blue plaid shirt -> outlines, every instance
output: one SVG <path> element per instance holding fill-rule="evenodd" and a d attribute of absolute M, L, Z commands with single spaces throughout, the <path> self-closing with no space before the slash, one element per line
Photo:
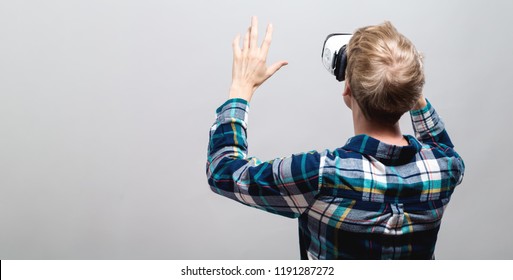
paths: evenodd
<path fill-rule="evenodd" d="M 461 183 L 464 171 L 464 164 L 461 158 L 455 151 L 442 121 L 429 102 L 425 108 L 410 112 L 416 137 L 406 136 L 409 146 L 390 145 L 366 135 L 355 135 L 343 147 L 332 150 L 307 152 L 263 162 L 253 157 L 248 157 L 246 132 L 249 104 L 243 99 L 230 99 L 217 109 L 217 118 L 210 132 L 207 168 L 208 182 L 214 192 L 249 206 L 292 218 L 299 218 L 300 252 L 303 259 L 433 259 L 436 240 L 442 217 L 455 186 Z"/>

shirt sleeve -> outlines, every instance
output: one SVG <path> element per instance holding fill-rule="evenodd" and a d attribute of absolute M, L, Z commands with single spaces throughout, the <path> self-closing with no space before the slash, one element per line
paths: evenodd
<path fill-rule="evenodd" d="M 465 167 L 464 162 L 460 155 L 454 150 L 454 146 L 445 128 L 445 125 L 430 102 L 426 98 L 427 104 L 423 109 L 410 111 L 411 118 L 416 138 L 423 144 L 437 150 L 437 157 L 445 157 L 449 159 L 448 168 L 455 172 L 451 173 L 455 178 L 455 186 L 462 182 Z"/>
<path fill-rule="evenodd" d="M 269 212 L 292 218 L 297 218 L 313 203 L 321 182 L 320 172 L 322 155 L 316 152 L 303 153 L 263 162 L 256 158 L 247 156 L 247 144 L 246 133 L 249 105 L 244 99 L 230 99 L 216 110 L 217 118 L 210 131 L 210 135 L 206 170 L 209 184 L 214 192 L 249 206 L 255 207 Z"/>
<path fill-rule="evenodd" d="M 434 108 L 427 99 L 427 105 L 423 108 L 418 110 L 414 110 L 410 111 L 413 127 L 415 134 L 416 138 L 421 142 L 425 143 L 438 144 L 442 144 L 452 148 L 454 147 L 446 131 L 445 130 L 445 126 L 442 120 L 437 113 Z"/>

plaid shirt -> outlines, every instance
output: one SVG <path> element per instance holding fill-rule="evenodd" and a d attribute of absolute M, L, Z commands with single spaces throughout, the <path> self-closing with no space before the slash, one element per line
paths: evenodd
<path fill-rule="evenodd" d="M 366 135 L 357 135 L 349 139 L 345 146 L 331 151 L 301 153 L 264 162 L 254 157 L 248 157 L 246 133 L 249 104 L 241 99 L 230 99 L 217 109 L 217 118 L 210 132 L 207 168 L 208 182 L 214 192 L 244 204 L 287 217 L 299 219 L 300 250 L 302 259 L 433 259 L 437 235 L 445 208 L 455 187 L 463 180 L 464 164 L 460 156 L 453 150 L 453 146 L 441 120 L 430 103 L 423 109 L 410 112 L 416 137 L 406 136 L 409 146 L 390 145 Z"/>

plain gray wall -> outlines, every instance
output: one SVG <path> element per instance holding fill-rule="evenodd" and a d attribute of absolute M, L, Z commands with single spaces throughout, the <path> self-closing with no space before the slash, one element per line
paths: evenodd
<path fill-rule="evenodd" d="M 353 132 L 351 117 L 341 98 L 342 86 L 322 66 L 320 56 L 323 41 L 328 33 L 348 31 L 389 20 L 424 53 L 426 77 L 425 94 L 445 120 L 448 131 L 466 164 L 466 177 L 454 194 L 443 221 L 436 250 L 437 259 L 513 259 L 512 227 L 513 185 L 511 178 L 512 138 L 513 24 L 513 1 L 241 1 L 91 0 L 63 1 L 0 1 L 0 259 L 299 259 L 297 222 L 238 204 L 211 192 L 205 177 L 206 147 L 215 109 L 227 99 L 231 76 L 231 42 L 236 34 L 245 32 L 252 15 L 259 15 L 261 31 L 269 21 L 274 24 L 275 32 L 269 60 L 287 59 L 289 63 L 257 91 L 251 106 L 249 133 L 250 154 L 265 160 L 313 149 L 335 148 L 343 145 Z M 409 117 L 401 119 L 404 133 L 412 133 Z"/>

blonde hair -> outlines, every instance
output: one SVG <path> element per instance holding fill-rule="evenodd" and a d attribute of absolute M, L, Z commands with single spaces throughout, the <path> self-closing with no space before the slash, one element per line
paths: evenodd
<path fill-rule="evenodd" d="M 395 124 L 403 114 L 413 108 L 420 96 L 425 81 L 422 58 L 412 43 L 389 22 L 387 21 L 380 25 L 364 27 L 357 30 L 348 44 L 347 50 L 348 62 L 346 73 L 346 79 L 351 89 L 352 93 L 362 112 L 367 119 L 387 124 Z"/>

